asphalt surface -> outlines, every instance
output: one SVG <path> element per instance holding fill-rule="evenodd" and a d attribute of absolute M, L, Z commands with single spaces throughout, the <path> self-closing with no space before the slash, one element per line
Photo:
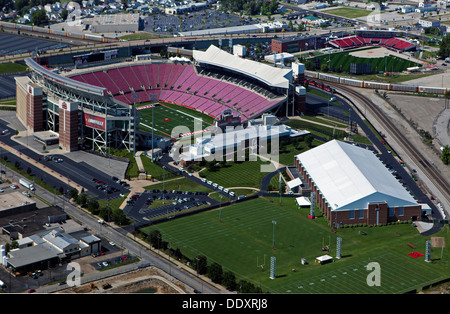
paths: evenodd
<path fill-rule="evenodd" d="M 129 192 L 129 188 L 114 182 L 110 176 L 83 162 L 76 162 L 68 158 L 61 154 L 52 154 L 57 159 L 62 159 L 62 162 L 57 162 L 53 160 L 46 160 L 44 155 L 36 153 L 34 150 L 29 149 L 25 146 L 19 144 L 10 138 L 15 134 L 15 130 L 7 127 L 6 123 L 0 120 L 0 130 L 8 130 L 9 132 L 4 135 L 0 135 L 0 140 L 9 146 L 20 151 L 22 158 L 18 157 L 12 153 L 8 152 L 3 148 L 1 154 L 8 156 L 8 161 L 15 163 L 17 160 L 20 164 L 22 169 L 26 170 L 30 167 L 31 174 L 44 181 L 58 190 L 62 188 L 65 194 L 71 189 L 70 182 L 66 182 L 58 179 L 37 167 L 37 163 L 44 165 L 49 169 L 58 173 L 84 188 L 87 193 L 95 198 L 107 198 L 111 199 L 120 197 L 120 194 Z M 98 189 L 99 184 L 97 181 L 103 182 L 102 186 L 106 184 L 116 189 L 113 193 L 108 193 L 103 190 Z"/>

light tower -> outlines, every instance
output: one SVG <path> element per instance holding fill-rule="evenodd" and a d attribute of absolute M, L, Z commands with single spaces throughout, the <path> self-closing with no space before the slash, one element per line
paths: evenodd
<path fill-rule="evenodd" d="M 431 262 L 431 241 L 429 240 L 426 241 L 425 258 L 425 262 Z"/>
<path fill-rule="evenodd" d="M 275 279 L 276 265 L 276 257 L 272 256 L 271 258 L 270 275 L 270 279 Z"/>
<path fill-rule="evenodd" d="M 341 258 L 341 253 L 342 239 L 341 237 L 337 237 L 337 243 L 336 254 L 336 258 L 339 259 Z"/>
<path fill-rule="evenodd" d="M 315 196 L 315 192 L 311 192 L 310 201 L 311 202 L 310 213 L 308 216 L 310 219 L 314 219 L 315 217 L 315 211 L 316 203 Z"/>

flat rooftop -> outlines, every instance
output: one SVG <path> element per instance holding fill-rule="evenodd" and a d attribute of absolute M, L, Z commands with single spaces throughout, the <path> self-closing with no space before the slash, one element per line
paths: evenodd
<path fill-rule="evenodd" d="M 19 207 L 23 205 L 31 204 L 36 203 L 35 201 L 28 197 L 24 195 L 20 192 L 15 191 L 9 193 L 3 192 L 0 196 L 0 211 L 3 211 Z"/>

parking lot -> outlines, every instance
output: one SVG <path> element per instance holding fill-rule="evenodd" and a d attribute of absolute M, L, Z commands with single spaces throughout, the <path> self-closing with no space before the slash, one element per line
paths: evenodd
<path fill-rule="evenodd" d="M 143 17 L 144 31 L 156 33 L 178 32 L 227 27 L 244 25 L 244 24 L 253 22 L 246 22 L 237 15 L 229 14 L 223 12 L 212 10 L 203 10 L 198 12 L 191 12 L 188 14 L 183 14 L 178 16 L 157 14 L 151 14 L 153 15 Z"/>
<path fill-rule="evenodd" d="M 208 193 L 204 192 L 176 191 L 172 190 L 164 191 L 156 190 L 146 191 L 143 193 L 132 195 L 127 203 L 125 210 L 126 214 L 133 219 L 142 222 L 146 220 L 155 219 L 168 215 L 175 215 L 180 212 L 204 206 L 216 204 L 216 201 L 208 197 Z"/>

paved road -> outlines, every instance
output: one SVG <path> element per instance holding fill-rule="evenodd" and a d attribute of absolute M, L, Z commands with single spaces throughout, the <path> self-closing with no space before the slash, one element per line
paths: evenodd
<path fill-rule="evenodd" d="M 142 257 L 142 263 L 152 265 L 170 274 L 177 279 L 198 291 L 206 293 L 218 293 L 218 290 L 206 284 L 201 280 L 176 267 L 171 263 L 161 258 L 152 252 L 147 250 L 134 241 L 126 237 L 127 231 L 121 228 L 113 228 L 107 225 L 101 225 L 97 223 L 97 220 L 66 201 L 65 197 L 59 197 L 45 190 L 38 187 L 37 191 L 40 196 L 52 203 L 56 203 L 63 207 L 68 215 L 77 220 L 95 233 L 102 235 L 112 241 L 127 249 L 131 254 Z M 0 155 L 4 155 L 8 156 L 8 161 L 14 162 L 19 161 L 23 169 L 30 169 L 35 176 L 43 178 L 45 182 L 57 187 L 62 186 L 67 189 L 66 183 L 50 175 L 46 172 L 35 166 L 35 162 L 45 162 L 36 160 L 40 155 L 24 147 L 23 147 L 10 139 L 10 137 L 5 135 L 0 138 L 1 141 L 13 146 L 15 149 L 19 149 L 23 156 L 18 158 L 15 154 L 11 153 L 0 147 Z M 86 178 L 80 178 L 80 171 L 76 172 L 62 168 L 60 165 L 64 163 L 69 164 L 68 159 L 61 163 L 47 162 L 48 168 L 53 168 L 62 174 L 67 176 L 76 182 L 85 183 L 92 180 L 91 174 Z M 8 169 L 6 174 L 15 177 L 18 182 L 19 176 Z M 73 167 L 80 167 L 76 163 L 70 165 Z M 43 291 L 46 289 L 56 289 L 42 287 Z M 2 129 L 7 128 L 1 124 Z M 27 159 L 27 154 L 30 159 Z"/>

